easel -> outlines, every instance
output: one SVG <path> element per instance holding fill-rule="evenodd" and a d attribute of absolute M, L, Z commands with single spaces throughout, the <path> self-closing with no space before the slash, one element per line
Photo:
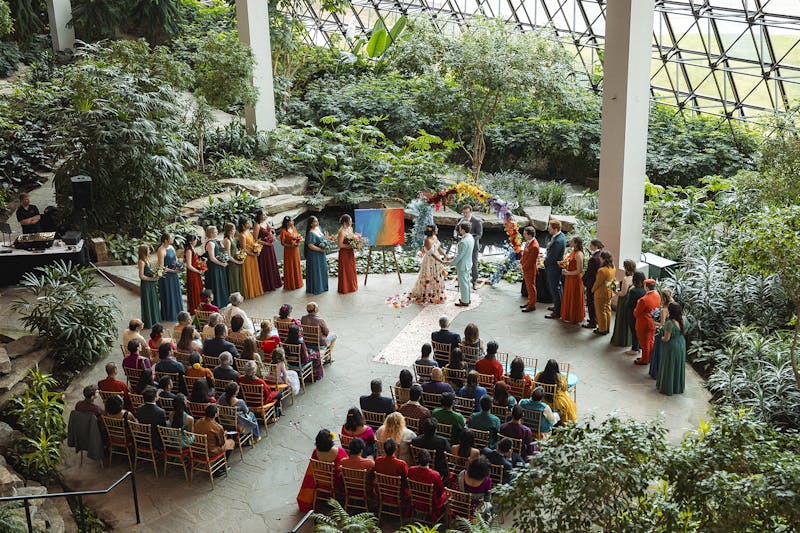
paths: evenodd
<path fill-rule="evenodd" d="M 364 281 L 364 285 L 366 286 L 370 270 L 372 253 L 374 246 L 367 249 L 368 258 Z M 391 248 L 391 252 L 394 262 L 395 267 L 397 274 L 399 283 L 402 284 L 402 281 L 395 249 L 393 245 Z M 386 253 L 386 246 L 379 246 L 382 254 L 383 266 L 383 274 L 387 274 Z"/>

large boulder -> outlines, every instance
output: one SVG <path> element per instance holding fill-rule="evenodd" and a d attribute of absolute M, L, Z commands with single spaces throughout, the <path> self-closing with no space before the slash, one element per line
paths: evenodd
<path fill-rule="evenodd" d="M 3 497 L 15 495 L 15 491 L 19 488 L 23 487 L 23 481 L 13 469 L 7 465 L 4 457 L 0 456 L 0 497 Z"/>
<path fill-rule="evenodd" d="M 23 436 L 21 432 L 13 428 L 7 423 L 0 421 L 0 456 L 4 455 L 8 449 L 13 443 L 14 441 L 19 439 Z"/>
<path fill-rule="evenodd" d="M 252 195 L 260 198 L 272 196 L 278 193 L 278 189 L 275 183 L 270 181 L 240 178 L 220 179 L 220 183 L 228 185 L 232 187 L 248 191 Z"/>
<path fill-rule="evenodd" d="M 562 231 L 566 233 L 572 232 L 578 223 L 577 218 L 572 216 L 566 215 L 552 214 L 550 218 L 555 219 L 561 221 L 562 227 Z"/>
<path fill-rule="evenodd" d="M 266 198 L 262 198 L 259 203 L 266 212 L 271 216 L 277 213 L 284 212 L 305 205 L 306 201 L 306 197 L 288 194 L 280 194 Z"/>
<path fill-rule="evenodd" d="M 11 372 L 11 361 L 7 352 L 6 348 L 0 345 L 0 375 L 4 375 Z"/>
<path fill-rule="evenodd" d="M 201 210 L 209 205 L 209 197 L 213 198 L 216 201 L 227 201 L 233 198 L 236 193 L 232 191 L 227 191 L 214 194 L 191 200 L 180 209 L 183 216 L 190 217 L 195 216 Z"/>
<path fill-rule="evenodd" d="M 291 195 L 301 195 L 305 193 L 309 182 L 309 177 L 298 175 L 289 175 L 276 179 L 275 184 L 277 189 L 277 193 L 282 195 L 286 194 Z"/>
<path fill-rule="evenodd" d="M 550 220 L 551 208 L 550 206 L 525 206 L 523 211 L 537 231 L 546 231 Z"/>
<path fill-rule="evenodd" d="M 14 359 L 21 356 L 26 355 L 30 353 L 39 347 L 39 338 L 34 335 L 25 335 L 5 345 L 5 348 L 10 359 Z"/>

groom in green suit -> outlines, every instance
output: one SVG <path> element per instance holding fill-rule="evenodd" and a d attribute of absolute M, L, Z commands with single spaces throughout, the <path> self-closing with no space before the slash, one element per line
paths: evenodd
<path fill-rule="evenodd" d="M 456 256 L 449 262 L 455 265 L 457 274 L 460 293 L 460 301 L 454 305 L 464 307 L 470 305 L 470 287 L 471 289 L 470 276 L 473 259 L 473 251 L 475 242 L 473 237 L 470 233 L 471 225 L 467 222 L 462 222 L 457 225 L 457 230 L 460 237 Z"/>

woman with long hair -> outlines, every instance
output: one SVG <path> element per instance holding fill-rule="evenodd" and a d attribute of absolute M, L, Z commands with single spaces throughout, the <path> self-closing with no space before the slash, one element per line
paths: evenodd
<path fill-rule="evenodd" d="M 199 270 L 201 261 L 194 249 L 197 243 L 198 239 L 196 235 L 192 233 L 185 236 L 184 245 L 184 263 L 186 267 L 186 281 L 187 309 L 190 314 L 194 315 L 196 310 L 200 307 L 201 301 L 201 293 L 203 289 L 203 271 Z"/>
<path fill-rule="evenodd" d="M 593 332 L 597 335 L 605 335 L 610 333 L 611 313 L 612 285 L 615 275 L 615 270 L 613 258 L 610 252 L 604 250 L 600 255 L 601 265 L 597 272 L 597 276 L 591 289 L 594 296 L 594 303 L 597 319 L 597 327 Z"/>
<path fill-rule="evenodd" d="M 254 238 L 262 247 L 258 257 L 259 267 L 263 291 L 266 292 L 272 291 L 282 287 L 282 283 L 276 255 L 274 248 L 275 237 L 275 233 L 269 222 L 265 212 L 261 210 L 256 214 L 253 232 Z"/>
<path fill-rule="evenodd" d="M 674 302 L 672 290 L 668 288 L 664 288 L 660 290 L 660 299 L 661 305 L 659 310 L 653 312 L 653 318 L 656 328 L 656 333 L 654 337 L 654 342 L 649 369 L 649 374 L 653 379 L 657 379 L 658 374 L 662 348 L 663 332 L 664 327 L 667 323 L 669 314 L 668 307 L 670 303 Z"/>
<path fill-rule="evenodd" d="M 185 449 L 189 447 L 193 441 L 193 437 L 185 434 L 187 432 L 192 432 L 194 421 L 193 417 L 189 413 L 186 398 L 183 394 L 179 393 L 173 400 L 173 409 L 170 421 L 170 426 L 175 429 L 181 429 L 182 433 L 182 447 Z"/>
<path fill-rule="evenodd" d="M 580 324 L 585 317 L 584 290 L 582 275 L 584 263 L 583 242 L 580 237 L 576 236 L 570 240 L 569 244 L 572 249 L 565 261 L 565 267 L 561 270 L 564 277 L 561 311 L 561 317 L 564 321 L 575 324 Z"/>
<path fill-rule="evenodd" d="M 467 370 L 467 366 L 464 362 L 463 357 L 463 351 L 457 347 L 456 348 L 452 348 L 449 361 L 445 368 L 445 369 L 456 370 Z M 459 389 L 464 385 L 464 380 L 459 378 L 449 378 L 448 381 L 455 391 Z"/>
<path fill-rule="evenodd" d="M 577 409 L 575 404 L 569 395 L 567 382 L 565 377 L 560 371 L 558 363 L 554 359 L 550 359 L 547 363 L 544 370 L 540 372 L 533 379 L 537 383 L 556 385 L 556 391 L 554 395 L 546 395 L 545 400 L 552 408 L 560 413 L 562 421 L 566 423 L 577 420 Z"/>
<path fill-rule="evenodd" d="M 341 477 L 340 464 L 342 460 L 347 458 L 348 454 L 344 447 L 339 447 L 334 444 L 334 435 L 329 429 L 323 428 L 318 433 L 315 439 L 315 448 L 311 455 L 311 459 L 334 464 L 334 485 L 338 487 L 341 483 Z M 301 487 L 296 499 L 300 513 L 306 513 L 314 508 L 314 503 L 315 485 L 310 462 L 309 463 Z"/>
<path fill-rule="evenodd" d="M 299 248 L 303 238 L 297 230 L 292 217 L 286 216 L 283 219 L 279 236 L 283 249 L 284 254 L 283 263 L 283 275 L 284 273 L 283 286 L 284 290 L 290 291 L 302 288 L 304 284 L 302 276 Z"/>
<path fill-rule="evenodd" d="M 501 380 L 495 383 L 493 391 L 493 404 L 497 406 L 512 408 L 516 405 L 516 398 L 509 393 L 506 382 Z M 505 420 L 501 420 L 501 422 L 505 422 Z"/>
<path fill-rule="evenodd" d="M 272 364 L 276 365 L 276 374 L 274 377 L 276 383 L 284 384 L 288 384 L 292 390 L 294 395 L 299 394 L 301 386 L 298 373 L 294 370 L 289 370 L 286 361 L 285 352 L 283 348 L 279 346 L 272 351 Z"/>
<path fill-rule="evenodd" d="M 474 411 L 479 411 L 480 409 L 479 403 L 481 398 L 487 393 L 486 389 L 482 386 L 479 385 L 479 375 L 477 371 L 473 370 L 468 373 L 466 384 L 457 391 L 457 396 L 463 398 L 472 398 L 474 401 Z"/>
<path fill-rule="evenodd" d="M 328 291 L 328 265 L 326 252 L 327 242 L 325 237 L 320 227 L 317 217 L 313 216 L 308 218 L 304 250 L 306 261 L 306 293 L 315 295 Z"/>
<path fill-rule="evenodd" d="M 413 375 L 410 370 L 406 369 L 402 369 L 399 375 L 399 379 L 396 386 L 399 387 L 408 389 L 414 384 L 414 380 Z"/>
<path fill-rule="evenodd" d="M 631 348 L 624 353 L 629 355 L 640 356 L 640 347 L 636 331 L 636 320 L 634 314 L 634 310 L 640 298 L 645 295 L 646 291 L 644 287 L 645 275 L 641 272 L 637 271 L 632 274 L 632 286 L 629 291 L 625 303 L 625 308 L 624 312 L 626 316 L 631 336 Z"/>
<path fill-rule="evenodd" d="M 211 290 L 215 301 L 224 307 L 229 300 L 229 292 L 227 276 L 228 259 L 222 247 L 217 239 L 218 233 L 217 227 L 212 225 L 207 227 L 205 232 L 206 238 L 205 250 L 206 250 L 208 270 L 205 277 L 205 285 L 207 289 Z"/>
<path fill-rule="evenodd" d="M 463 345 L 476 348 L 480 348 L 481 354 L 485 353 L 485 342 L 480 338 L 479 327 L 474 323 L 468 323 L 464 330 Z"/>
<path fill-rule="evenodd" d="M 375 436 L 376 440 L 382 443 L 391 438 L 397 443 L 397 458 L 411 464 L 412 458 L 410 451 L 410 444 L 412 440 L 417 437 L 416 433 L 406 427 L 405 418 L 400 412 L 395 411 L 386 417 L 382 426 L 376 431 Z"/>
<path fill-rule="evenodd" d="M 161 243 L 156 252 L 159 266 L 164 271 L 159 281 L 159 293 L 161 305 L 161 314 L 162 320 L 173 322 L 177 322 L 177 315 L 183 308 L 182 295 L 179 276 L 181 269 L 180 265 L 178 264 L 177 253 L 172 245 L 174 240 L 171 234 L 164 232 L 161 236 Z"/>
<path fill-rule="evenodd" d="M 525 367 L 524 360 L 519 357 L 515 357 L 511 362 L 509 372 L 509 378 L 516 380 L 524 380 L 523 397 L 516 400 L 520 400 L 525 398 L 529 398 L 533 389 L 533 379 L 525 371 Z"/>
<path fill-rule="evenodd" d="M 622 347 L 628 347 L 631 343 L 631 331 L 628 323 L 628 319 L 626 309 L 626 304 L 629 292 L 633 285 L 633 276 L 636 269 L 636 263 L 630 259 L 626 259 L 623 263 L 623 267 L 625 273 L 617 293 L 617 304 L 613 332 L 611 340 L 611 345 Z"/>
<path fill-rule="evenodd" d="M 681 305 L 674 301 L 668 304 L 668 318 L 663 328 L 662 339 L 661 359 L 656 384 L 657 389 L 664 395 L 683 394 L 685 386 L 686 343 L 685 339 L 686 327 Z"/>
<path fill-rule="evenodd" d="M 468 428 L 464 428 L 459 435 L 459 443 L 453 446 L 452 447 L 452 453 L 459 457 L 471 459 L 480 456 L 480 450 L 474 447 L 475 441 L 473 432 Z"/>
<path fill-rule="evenodd" d="M 372 428 L 365 424 L 363 416 L 360 410 L 356 407 L 351 407 L 347 413 L 345 422 L 341 429 L 341 433 L 350 437 L 359 437 L 365 442 L 364 456 L 376 456 L 376 443 L 375 434 Z"/>
<path fill-rule="evenodd" d="M 287 339 L 281 344 L 288 345 L 300 345 L 301 362 L 304 366 L 308 361 L 312 361 L 315 381 L 321 380 L 324 376 L 323 366 L 320 357 L 319 352 L 308 348 L 300 334 L 300 328 L 295 324 L 291 324 L 288 330 Z"/>
<path fill-rule="evenodd" d="M 355 253 L 352 244 L 354 233 L 352 226 L 352 219 L 349 214 L 344 214 L 339 218 L 340 226 L 337 234 L 338 256 L 338 292 L 342 294 L 356 292 L 358 289 Z"/>
<path fill-rule="evenodd" d="M 256 416 L 247 406 L 244 400 L 238 397 L 240 387 L 238 383 L 233 381 L 227 384 L 224 392 L 219 399 L 219 404 L 236 408 L 237 416 L 237 426 L 240 431 L 251 433 L 255 442 L 261 441 L 260 430 Z M 229 430 L 234 428 L 225 428 Z"/>
<path fill-rule="evenodd" d="M 196 403 L 216 403 L 216 400 L 212 394 L 209 383 L 204 379 L 198 379 L 193 383 L 189 401 Z"/>
<path fill-rule="evenodd" d="M 142 372 L 139 380 L 135 388 L 134 392 L 137 394 L 141 394 L 147 387 L 151 387 L 156 388 L 154 381 L 154 372 L 152 368 L 145 368 Z"/>
<path fill-rule="evenodd" d="M 177 344 L 177 350 L 183 352 L 202 351 L 202 345 L 198 342 L 195 328 L 191 325 L 187 325 L 183 329 Z"/>
<path fill-rule="evenodd" d="M 445 303 L 446 299 L 445 283 L 446 279 L 445 254 L 438 239 L 438 227 L 434 224 L 425 226 L 425 239 L 423 245 L 423 255 L 420 265 L 418 279 L 409 295 L 410 299 L 419 304 L 440 304 Z"/>
<path fill-rule="evenodd" d="M 227 277 L 229 293 L 237 292 L 244 293 L 242 268 L 244 261 L 237 258 L 240 254 L 235 234 L 236 229 L 234 223 L 226 222 L 223 227 L 223 233 L 222 248 L 228 256 Z M 225 305 L 224 300 L 221 304 Z"/>
<path fill-rule="evenodd" d="M 138 261 L 137 265 L 140 282 L 141 319 L 145 329 L 150 329 L 153 325 L 161 322 L 160 305 L 158 291 L 158 279 L 148 261 L 151 250 L 148 245 L 141 245 L 138 249 Z"/>
<path fill-rule="evenodd" d="M 250 220 L 242 219 L 239 225 L 239 250 L 243 250 L 246 255 L 242 269 L 244 293 L 245 298 L 254 298 L 263 294 L 263 289 L 259 269 L 259 251 L 252 232 Z"/>

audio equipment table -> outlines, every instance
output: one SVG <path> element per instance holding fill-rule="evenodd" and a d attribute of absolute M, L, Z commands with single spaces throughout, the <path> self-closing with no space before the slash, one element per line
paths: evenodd
<path fill-rule="evenodd" d="M 41 250 L 26 250 L 14 248 L 14 242 L 0 242 L 0 286 L 7 286 L 17 284 L 26 272 L 34 272 L 35 268 L 52 264 L 58 261 L 71 262 L 75 264 L 81 264 L 84 259 L 83 248 L 85 241 L 81 240 L 75 245 L 67 245 L 60 241 L 55 241 L 54 246 Z"/>

